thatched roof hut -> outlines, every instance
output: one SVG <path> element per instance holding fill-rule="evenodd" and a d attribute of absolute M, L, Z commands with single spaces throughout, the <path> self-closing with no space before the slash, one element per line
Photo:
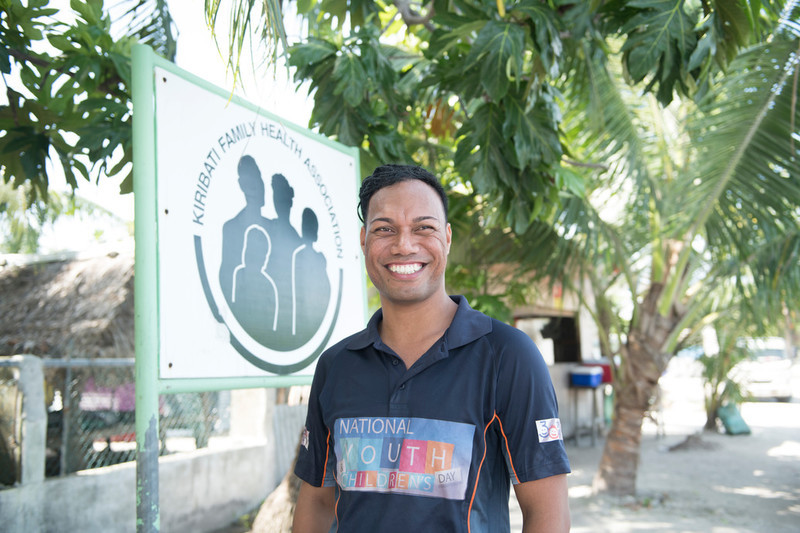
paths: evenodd
<path fill-rule="evenodd" d="M 92 256 L 76 255 L 15 264 L 7 258 L 0 260 L 0 356 L 25 353 L 49 357 L 104 358 L 134 358 L 134 317 L 133 294 L 134 255 L 132 249 Z"/>

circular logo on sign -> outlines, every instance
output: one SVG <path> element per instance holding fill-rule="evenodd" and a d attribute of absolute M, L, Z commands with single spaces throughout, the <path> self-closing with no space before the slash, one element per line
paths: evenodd
<path fill-rule="evenodd" d="M 333 202 L 315 168 L 306 160 L 284 162 L 267 172 L 262 171 L 266 166 L 249 153 L 236 158 L 221 156 L 213 149 L 215 182 L 225 181 L 225 186 L 195 197 L 195 216 L 200 222 L 194 236 L 197 265 L 206 298 L 216 319 L 228 328 L 231 345 L 246 359 L 257 367 L 279 374 L 287 374 L 304 368 L 321 353 L 331 336 L 341 304 L 342 286 L 341 245 Z M 227 177 L 218 176 L 227 167 Z"/>

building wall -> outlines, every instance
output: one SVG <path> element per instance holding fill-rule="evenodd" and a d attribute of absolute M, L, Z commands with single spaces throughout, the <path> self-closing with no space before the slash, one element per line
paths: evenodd
<path fill-rule="evenodd" d="M 580 303 L 574 294 L 562 295 L 557 289 L 549 293 L 543 289 L 541 299 L 534 304 L 515 308 L 512 312 L 517 320 L 516 325 L 530 336 L 540 349 L 549 369 L 559 405 L 559 415 L 562 425 L 562 432 L 566 440 L 582 445 L 589 444 L 590 429 L 594 426 L 597 433 L 603 431 L 604 417 L 604 405 L 603 386 L 596 389 L 575 388 L 570 385 L 570 374 L 573 369 L 585 362 L 598 360 L 600 356 L 599 340 L 597 326 L 588 311 Z M 576 325 L 580 355 L 579 359 L 573 362 L 557 362 L 554 353 L 553 340 L 543 337 L 541 329 L 548 320 L 554 317 L 568 317 L 574 319 Z M 591 291 L 587 289 L 584 293 L 588 305 L 592 305 Z"/>

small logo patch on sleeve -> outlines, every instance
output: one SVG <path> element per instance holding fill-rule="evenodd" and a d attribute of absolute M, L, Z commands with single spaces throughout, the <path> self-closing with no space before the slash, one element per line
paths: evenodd
<path fill-rule="evenodd" d="M 538 420 L 536 422 L 539 442 L 541 443 L 554 441 L 563 440 L 560 419 L 556 418 L 550 418 L 552 419 Z"/>
<path fill-rule="evenodd" d="M 301 444 L 307 451 L 309 448 L 309 434 L 310 436 L 308 429 L 304 426 L 301 438 Z"/>

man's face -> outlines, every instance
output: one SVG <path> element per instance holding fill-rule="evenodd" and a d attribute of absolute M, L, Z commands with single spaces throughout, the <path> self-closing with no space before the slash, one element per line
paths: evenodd
<path fill-rule="evenodd" d="M 408 180 L 379 190 L 371 199 L 367 208 L 368 217 L 361 231 L 361 244 L 368 274 L 379 292 L 383 303 L 409 304 L 423 302 L 439 291 L 444 291 L 444 273 L 451 242 L 451 227 L 445 220 L 444 209 L 440 198 L 433 188 L 418 180 Z"/>

